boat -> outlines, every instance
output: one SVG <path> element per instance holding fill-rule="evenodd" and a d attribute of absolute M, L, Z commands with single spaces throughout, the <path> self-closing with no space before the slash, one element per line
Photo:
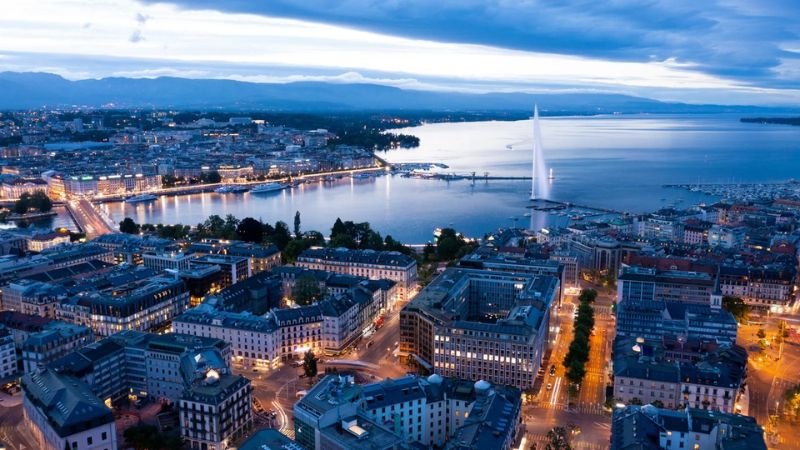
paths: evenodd
<path fill-rule="evenodd" d="M 147 202 L 157 200 L 158 198 L 157 196 L 150 194 L 143 194 L 135 196 L 125 199 L 126 204 L 127 203 L 132 203 Z"/>
<path fill-rule="evenodd" d="M 371 174 L 367 173 L 355 173 L 357 174 L 353 174 L 352 177 L 354 179 L 369 179 L 371 178 Z"/>
<path fill-rule="evenodd" d="M 531 213 L 529 212 L 525 213 L 522 215 L 525 217 L 531 217 Z"/>
<path fill-rule="evenodd" d="M 221 194 L 232 193 L 240 193 L 245 192 L 249 190 L 246 186 L 236 185 L 226 185 L 218 187 L 213 191 Z"/>
<path fill-rule="evenodd" d="M 249 191 L 253 194 L 268 193 L 277 192 L 287 188 L 288 185 L 281 183 L 272 182 L 258 185 Z"/>
<path fill-rule="evenodd" d="M 553 172 L 553 168 L 550 168 L 549 171 L 548 179 L 551 180 L 555 179 L 554 173 Z"/>

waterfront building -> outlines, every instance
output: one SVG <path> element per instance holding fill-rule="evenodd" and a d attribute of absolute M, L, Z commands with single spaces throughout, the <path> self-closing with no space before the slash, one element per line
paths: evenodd
<path fill-rule="evenodd" d="M 421 365 L 442 375 L 470 379 L 484 379 L 491 382 L 526 389 L 532 386 L 551 336 L 550 324 L 553 307 L 559 296 L 560 287 L 557 277 L 457 268 L 451 268 L 438 277 L 402 309 L 400 317 L 400 355 L 409 357 Z"/>
<path fill-rule="evenodd" d="M 36 440 L 36 448 L 46 450 L 62 450 L 66 449 L 85 450 L 112 450 L 117 448 L 117 435 L 114 417 L 111 410 L 96 397 L 85 383 L 69 375 L 63 375 L 47 369 L 22 376 L 22 385 L 24 392 L 23 406 L 24 422 Z"/>
<path fill-rule="evenodd" d="M 417 265 L 415 259 L 397 252 L 389 251 L 353 250 L 342 248 L 315 248 L 304 251 L 297 259 L 296 266 L 364 277 L 371 279 L 389 279 L 397 283 L 399 296 L 401 301 L 408 300 L 417 287 Z"/>
<path fill-rule="evenodd" d="M 644 450 L 683 449 L 706 450 L 717 450 L 737 448 L 745 448 L 751 450 L 766 450 L 767 446 L 764 440 L 764 430 L 756 422 L 756 418 L 740 415 L 688 408 L 676 411 L 668 408 L 658 408 L 652 405 L 628 406 L 617 409 L 613 412 L 611 434 L 611 450 L 625 450 L 634 448 Z"/>
<path fill-rule="evenodd" d="M 48 249 L 62 245 L 70 244 L 71 241 L 68 233 L 52 232 L 51 233 L 37 234 L 30 237 L 27 242 L 27 247 L 29 251 L 36 252 L 41 252 Z"/>
<path fill-rule="evenodd" d="M 7 179 L 0 183 L 0 196 L 4 199 L 14 200 L 19 198 L 24 194 L 32 195 L 37 191 L 47 192 L 48 188 L 47 182 L 45 180 L 37 178 L 14 178 L 12 179 Z"/>

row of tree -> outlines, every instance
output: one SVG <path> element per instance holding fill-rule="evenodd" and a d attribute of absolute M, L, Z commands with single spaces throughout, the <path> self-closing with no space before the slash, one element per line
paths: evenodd
<path fill-rule="evenodd" d="M 592 289 L 583 289 L 579 297 L 580 302 L 574 324 L 574 328 L 573 339 L 563 362 L 563 364 L 566 369 L 566 376 L 569 381 L 574 384 L 581 384 L 586 372 L 585 366 L 589 358 L 590 346 L 589 339 L 594 323 L 594 311 L 591 305 L 595 300 L 597 296 L 597 292 Z"/>
<path fill-rule="evenodd" d="M 13 212 L 19 214 L 23 214 L 27 213 L 32 209 L 33 209 L 39 212 L 49 212 L 52 208 L 52 202 L 43 190 L 35 190 L 32 194 L 25 192 L 20 197 L 14 204 L 12 208 Z"/>

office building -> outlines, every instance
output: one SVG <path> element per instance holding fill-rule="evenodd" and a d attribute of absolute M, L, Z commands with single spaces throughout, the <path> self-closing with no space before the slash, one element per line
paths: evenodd
<path fill-rule="evenodd" d="M 315 248 L 304 251 L 297 259 L 296 266 L 364 277 L 371 279 L 389 279 L 397 283 L 399 296 L 401 301 L 407 301 L 417 287 L 417 264 L 413 258 L 396 252 L 386 251 L 360 250 L 351 250 L 343 248 Z"/>
<path fill-rule="evenodd" d="M 553 307 L 559 296 L 560 286 L 557 277 L 456 268 L 447 270 L 419 293 L 415 299 L 403 308 L 400 317 L 400 354 L 441 375 L 469 379 L 482 379 L 495 383 L 525 389 L 531 387 L 538 371 L 552 332 L 550 325 Z"/>

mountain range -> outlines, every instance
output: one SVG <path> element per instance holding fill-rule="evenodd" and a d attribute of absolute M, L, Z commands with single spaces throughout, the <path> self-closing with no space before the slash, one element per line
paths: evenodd
<path fill-rule="evenodd" d="M 160 108 L 291 111 L 296 112 L 341 111 L 530 111 L 536 102 L 548 115 L 569 114 L 651 113 L 747 113 L 796 112 L 798 109 L 747 106 L 700 105 L 663 102 L 646 98 L 616 94 L 576 93 L 554 93 L 542 94 L 518 93 L 490 93 L 482 94 L 412 90 L 374 84 L 346 84 L 315 82 L 298 82 L 283 84 L 254 83 L 229 80 L 176 78 L 172 77 L 146 78 L 108 78 L 71 81 L 55 74 L 32 72 L 0 72 L 0 110 L 79 106 L 121 108 Z"/>

